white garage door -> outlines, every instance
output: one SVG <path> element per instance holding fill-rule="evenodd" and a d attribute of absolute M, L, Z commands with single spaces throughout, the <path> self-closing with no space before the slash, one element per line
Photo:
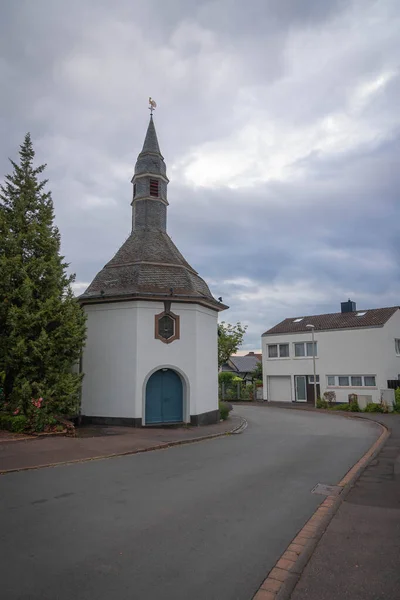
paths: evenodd
<path fill-rule="evenodd" d="M 268 400 L 272 401 L 283 402 L 289 402 L 292 400 L 291 395 L 291 376 L 269 376 L 268 379 Z"/>

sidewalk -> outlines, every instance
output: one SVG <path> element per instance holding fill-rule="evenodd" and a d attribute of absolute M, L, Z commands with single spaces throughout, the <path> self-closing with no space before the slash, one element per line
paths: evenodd
<path fill-rule="evenodd" d="M 391 434 L 382 450 L 366 469 L 350 491 L 322 537 L 291 596 L 291 600 L 334 600 L 347 598 L 353 600 L 393 600 L 400 597 L 400 415 L 362 414 L 362 418 L 369 418 L 382 423 L 390 429 Z"/>
<path fill-rule="evenodd" d="M 0 474 L 11 471 L 54 465 L 67 462 L 73 462 L 146 451 L 211 438 L 215 436 L 227 434 L 237 429 L 245 422 L 241 417 L 232 414 L 227 420 L 218 424 L 198 427 L 156 428 L 108 427 L 97 428 L 93 427 L 87 429 L 83 437 L 70 438 L 62 436 L 43 438 L 33 438 L 15 441 L 1 441 L 0 446 Z"/>
<path fill-rule="evenodd" d="M 367 467 L 345 497 L 321 538 L 290 596 L 290 600 L 394 600 L 400 597 L 400 415 L 350 413 L 357 417 L 374 420 L 383 424 L 390 430 L 390 436 L 377 456 Z M 314 407 L 297 405 L 292 403 L 276 406 L 264 403 L 265 409 L 285 408 L 294 410 L 315 411 Z M 281 594 L 268 596 L 277 600 L 289 598 L 283 589 Z M 335 412 L 344 416 L 350 416 L 345 412 Z M 324 415 L 326 411 L 317 411 Z"/>

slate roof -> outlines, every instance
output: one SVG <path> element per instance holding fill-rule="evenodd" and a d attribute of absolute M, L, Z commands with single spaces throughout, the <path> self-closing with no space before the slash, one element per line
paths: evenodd
<path fill-rule="evenodd" d="M 166 178 L 166 166 L 160 150 L 154 122 L 151 115 L 142 150 L 138 156 L 134 173 L 136 176 L 145 173 L 152 173 L 160 175 Z"/>
<path fill-rule="evenodd" d="M 166 232 L 166 187 L 165 197 L 143 198 L 134 198 L 133 207 L 135 214 L 133 230 L 127 239 L 115 255 L 102 269 L 79 299 L 82 304 L 135 299 L 141 298 L 154 300 L 165 299 L 177 301 L 198 303 L 221 311 L 228 308 L 213 297 L 206 283 L 184 258 Z M 138 157 L 135 168 L 134 184 L 139 173 L 139 180 L 148 184 L 150 177 L 159 176 L 163 178 L 163 185 L 167 183 L 165 163 L 161 155 L 154 123 L 151 116 L 142 150 Z M 140 210 L 134 206 L 140 202 Z"/>
<path fill-rule="evenodd" d="M 256 367 L 259 360 L 256 356 L 231 356 L 229 360 L 231 361 L 236 368 L 238 372 L 244 373 L 248 373 L 254 371 Z"/>
<path fill-rule="evenodd" d="M 96 276 L 88 288 L 80 297 L 80 301 L 84 303 L 88 301 L 119 299 L 130 297 L 166 297 L 198 302 L 202 304 L 210 305 L 219 310 L 226 308 L 223 304 L 214 299 L 206 283 L 189 264 L 184 258 L 166 232 L 142 229 L 133 232 L 114 256 Z M 173 291 L 171 296 L 171 287 Z"/>
<path fill-rule="evenodd" d="M 396 311 L 399 307 L 394 307 L 371 309 L 364 310 L 360 309 L 356 311 L 347 313 L 334 313 L 310 316 L 296 317 L 286 319 L 270 329 L 266 331 L 263 335 L 269 335 L 291 333 L 306 332 L 311 330 L 306 327 L 308 323 L 314 325 L 316 331 L 372 327 L 378 327 L 383 326 Z M 302 318 L 299 323 L 294 320 Z M 360 313 L 365 313 L 364 315 L 356 316 Z"/>
<path fill-rule="evenodd" d="M 157 136 L 153 119 L 152 115 L 151 115 L 146 135 L 141 153 L 148 152 L 154 153 L 161 154 Z"/>

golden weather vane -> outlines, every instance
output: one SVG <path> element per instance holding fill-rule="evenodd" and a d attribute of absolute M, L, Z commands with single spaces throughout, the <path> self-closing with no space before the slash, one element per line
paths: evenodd
<path fill-rule="evenodd" d="M 150 114 L 152 115 L 154 110 L 157 106 L 156 102 L 150 97 L 149 98 L 149 106 Z"/>

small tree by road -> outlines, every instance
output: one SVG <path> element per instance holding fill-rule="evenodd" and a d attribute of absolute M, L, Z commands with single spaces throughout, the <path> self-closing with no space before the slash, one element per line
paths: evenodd
<path fill-rule="evenodd" d="M 244 335 L 247 329 L 247 325 L 243 325 L 238 321 L 235 326 L 223 321 L 218 324 L 218 365 L 219 369 L 225 362 L 227 362 L 231 355 L 235 354 L 243 342 Z"/>

